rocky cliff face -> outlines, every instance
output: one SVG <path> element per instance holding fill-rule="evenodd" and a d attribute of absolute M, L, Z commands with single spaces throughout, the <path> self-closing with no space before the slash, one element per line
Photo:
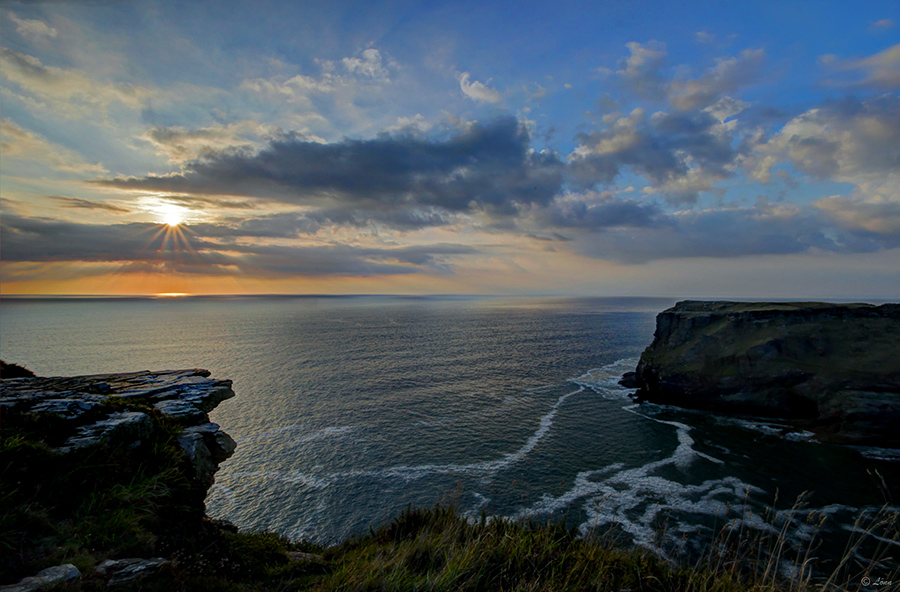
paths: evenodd
<path fill-rule="evenodd" d="M 220 402 L 234 396 L 230 380 L 213 380 L 207 370 L 184 370 L 84 376 L 3 378 L 0 382 L 3 429 L 0 438 L 3 459 L 0 495 L 5 504 L 0 525 L 0 584 L 22 581 L 3 590 L 32 590 L 35 586 L 67 580 L 86 568 L 88 577 L 104 585 L 127 581 L 147 571 L 157 572 L 171 561 L 164 559 L 214 540 L 220 527 L 206 519 L 204 502 L 219 464 L 232 454 L 236 443 L 206 415 Z"/>
<path fill-rule="evenodd" d="M 184 426 L 178 437 L 178 443 L 192 469 L 192 476 L 204 498 L 213 481 L 218 464 L 228 458 L 235 450 L 235 442 L 215 424 L 210 422 L 207 414 L 222 401 L 234 396 L 231 380 L 213 380 L 207 370 L 193 369 L 66 377 L 3 379 L 0 410 L 31 415 L 50 415 L 57 418 L 56 449 L 61 454 L 122 443 L 138 448 L 156 429 L 154 417 Z"/>
<path fill-rule="evenodd" d="M 632 382 L 639 400 L 723 412 L 790 419 L 831 441 L 900 447 L 900 305 L 801 303 L 752 303 L 684 301 L 659 314 L 653 342 L 643 353 Z"/>

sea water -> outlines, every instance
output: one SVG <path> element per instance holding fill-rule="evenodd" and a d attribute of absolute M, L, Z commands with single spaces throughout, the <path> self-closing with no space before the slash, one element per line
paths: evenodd
<path fill-rule="evenodd" d="M 207 501 L 208 513 L 250 530 L 265 529 L 327 545 L 367 532 L 407 508 L 451 504 L 462 514 L 538 521 L 563 520 L 586 536 L 612 534 L 670 557 L 738 519 L 763 530 L 788 519 L 793 542 L 810 538 L 808 518 L 823 516 L 832 532 L 848 532 L 861 512 L 873 511 L 900 493 L 899 453 L 817 443 L 811 433 L 792 431 L 772 421 L 738 419 L 634 402 L 616 381 L 631 369 L 652 338 L 656 313 L 674 303 L 665 299 L 571 299 L 365 296 L 361 297 L 246 297 L 131 299 L 4 299 L 0 307 L 0 347 L 4 361 L 19 363 L 44 376 L 201 367 L 234 382 L 236 397 L 222 403 L 210 417 L 237 441 L 237 451 L 220 467 Z M 789 510 L 805 491 L 805 506 Z"/>

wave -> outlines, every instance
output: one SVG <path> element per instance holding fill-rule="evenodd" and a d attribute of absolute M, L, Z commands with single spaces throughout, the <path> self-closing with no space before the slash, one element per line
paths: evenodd
<path fill-rule="evenodd" d="M 569 398 L 585 391 L 585 387 L 580 387 L 559 397 L 547 413 L 539 419 L 538 427 L 520 448 L 497 459 L 467 464 L 440 464 L 398 465 L 382 469 L 346 471 L 336 472 L 321 476 L 302 474 L 296 471 L 281 471 L 277 470 L 253 472 L 222 473 L 219 477 L 223 479 L 236 479 L 246 477 L 261 477 L 282 482 L 297 483 L 318 488 L 325 487 L 340 480 L 364 478 L 383 479 L 398 479 L 408 482 L 436 474 L 465 474 L 486 478 L 523 460 L 551 431 L 554 419 L 560 408 Z M 347 426 L 336 428 L 325 428 L 297 441 L 307 441 L 346 434 L 354 428 Z M 293 428 L 293 425 L 266 433 L 271 434 Z"/>
<path fill-rule="evenodd" d="M 694 441 L 689 434 L 691 427 L 679 422 L 662 420 L 638 412 L 639 405 L 635 404 L 621 408 L 653 422 L 669 425 L 675 428 L 678 444 L 669 456 L 637 467 L 625 469 L 623 464 L 617 463 L 596 470 L 584 471 L 577 474 L 572 489 L 559 496 L 545 496 L 530 507 L 520 509 L 512 518 L 517 519 L 528 519 L 552 514 L 565 509 L 581 500 L 585 500 L 582 507 L 588 519 L 578 526 L 580 534 L 585 535 L 601 527 L 614 525 L 632 536 L 636 544 L 661 552 L 655 542 L 658 534 L 657 517 L 662 513 L 677 511 L 681 513 L 721 516 L 730 505 L 750 492 L 761 493 L 765 492 L 734 477 L 708 480 L 699 485 L 686 485 L 652 473 L 669 465 L 684 469 L 698 458 L 717 464 L 724 464 L 721 460 L 693 449 Z M 684 523 L 682 530 L 691 526 Z"/>
<path fill-rule="evenodd" d="M 634 393 L 634 389 L 623 387 L 619 383 L 624 374 L 634 370 L 639 360 L 638 358 L 623 358 L 605 366 L 589 370 L 580 376 L 567 381 L 588 388 L 606 398 L 615 399 L 625 399 Z"/>

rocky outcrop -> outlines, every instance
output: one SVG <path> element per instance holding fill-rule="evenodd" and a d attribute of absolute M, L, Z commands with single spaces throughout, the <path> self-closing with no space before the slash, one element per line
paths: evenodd
<path fill-rule="evenodd" d="M 659 314 L 653 342 L 643 353 L 635 373 L 625 377 L 625 384 L 637 388 L 637 400 L 729 413 L 785 418 L 831 441 L 900 447 L 900 304 L 756 303 L 682 301 Z"/>
<path fill-rule="evenodd" d="M 81 578 L 81 574 L 77 567 L 71 564 L 63 564 L 43 569 L 33 576 L 29 576 L 20 580 L 18 583 L 5 586 L 0 586 L 0 592 L 33 592 L 39 590 L 52 588 L 64 583 L 76 581 Z"/>
<path fill-rule="evenodd" d="M 207 414 L 222 401 L 234 396 L 231 380 L 214 380 L 206 370 L 185 370 L 65 377 L 3 378 L 0 411 L 3 417 L 4 481 L 0 488 L 16 532 L 0 533 L 2 546 L 16 549 L 0 558 L 1 582 L 19 581 L 8 590 L 32 590 L 80 576 L 67 565 L 45 569 L 33 576 L 34 568 L 47 565 L 40 557 L 55 545 L 63 545 L 82 556 L 136 553 L 94 564 L 85 577 L 112 586 L 132 587 L 136 580 L 159 573 L 172 562 L 156 555 L 188 548 L 203 537 L 215 539 L 221 529 L 206 518 L 204 501 L 219 464 L 233 454 L 235 443 Z"/>
<path fill-rule="evenodd" d="M 40 377 L 3 379 L 0 409 L 27 414 L 51 415 L 60 418 L 57 451 L 64 453 L 121 443 L 138 446 L 156 429 L 149 408 L 154 409 L 160 417 L 185 426 L 177 440 L 193 468 L 193 477 L 205 492 L 213 483 L 213 475 L 218 465 L 234 452 L 235 442 L 215 424 L 210 422 L 207 414 L 222 401 L 234 396 L 231 380 L 213 380 L 207 370 L 191 369 L 68 377 Z"/>

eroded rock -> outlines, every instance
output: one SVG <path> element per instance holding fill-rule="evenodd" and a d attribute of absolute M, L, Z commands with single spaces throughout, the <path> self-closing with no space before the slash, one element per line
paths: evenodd
<path fill-rule="evenodd" d="M 160 510 L 153 525 L 153 536 L 177 538 L 183 530 L 204 530 L 204 501 L 219 464 L 233 453 L 236 443 L 216 424 L 210 423 L 207 413 L 222 401 L 233 396 L 231 381 L 210 379 L 208 371 L 193 369 L 169 371 L 65 377 L 32 377 L 3 379 L 1 405 L 5 428 L 10 422 L 35 442 L 41 462 L 30 465 L 28 455 L 9 473 L 23 479 L 33 491 L 29 495 L 34 498 L 41 489 L 41 471 L 82 470 L 85 482 L 93 483 L 120 476 L 128 483 L 134 477 L 133 466 L 147 468 L 144 477 L 166 483 L 147 495 Z M 158 572 L 168 561 L 160 558 L 106 560 L 96 570 L 107 577 L 108 584 L 130 589 L 139 587 L 138 579 Z M 80 575 L 59 565 L 10 586 L 3 586 L 2 591 L 35 590 Z M 109 459 L 109 470 L 124 474 L 101 475 L 104 459 Z M 172 457 L 180 450 L 185 455 L 183 464 Z M 94 495 L 89 491 L 80 490 L 71 495 Z M 19 576 L 24 566 L 13 562 Z M 180 447 L 173 450 L 175 434 Z M 55 497 L 49 496 L 50 503 L 59 503 Z"/>
<path fill-rule="evenodd" d="M 81 575 L 80 571 L 73 564 L 63 564 L 56 566 L 47 568 L 42 570 L 35 575 L 24 578 L 17 583 L 12 585 L 0 586 L 0 592 L 32 592 L 37 590 L 46 589 L 59 584 L 79 579 Z"/>
<path fill-rule="evenodd" d="M 63 454 L 115 444 L 138 446 L 155 430 L 154 421 L 148 413 L 137 409 L 154 408 L 161 416 L 186 426 L 179 438 L 179 443 L 191 465 L 194 480 L 200 488 L 201 499 L 212 484 L 217 466 L 234 452 L 235 442 L 215 424 L 209 422 L 208 413 L 222 401 L 234 396 L 231 380 L 214 380 L 206 370 L 190 369 L 67 377 L 43 377 L 3 379 L 3 396 L 0 405 L 3 409 L 28 414 L 53 415 L 59 420 L 58 451 Z"/>
<path fill-rule="evenodd" d="M 214 484 L 214 475 L 219 463 L 230 457 L 236 447 L 235 441 L 214 423 L 206 423 L 187 428 L 180 433 L 178 441 L 180 446 L 190 460 L 194 473 L 193 477 L 207 489 Z"/>
<path fill-rule="evenodd" d="M 135 558 L 126 558 L 128 559 L 111 560 L 107 560 L 99 564 L 96 569 L 98 573 L 108 577 L 108 586 L 116 586 L 126 584 L 130 584 L 146 576 L 152 575 L 158 572 L 160 568 L 171 563 L 170 561 L 163 558 L 153 558 L 149 559 Z"/>
<path fill-rule="evenodd" d="M 88 448 L 117 442 L 138 443 L 143 439 L 148 437 L 153 432 L 153 422 L 146 413 L 128 411 L 111 413 L 104 419 L 78 428 L 77 435 L 69 438 L 59 450 L 64 453 L 83 448 Z"/>

